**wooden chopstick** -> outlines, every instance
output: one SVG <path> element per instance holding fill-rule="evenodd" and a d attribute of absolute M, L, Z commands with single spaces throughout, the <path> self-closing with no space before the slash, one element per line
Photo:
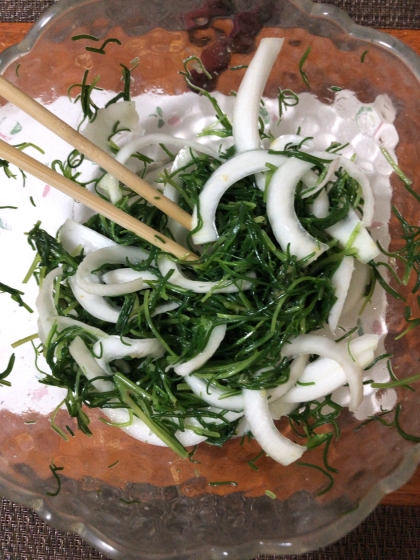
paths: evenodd
<path fill-rule="evenodd" d="M 9 101 L 71 145 L 88 158 L 96 163 L 150 203 L 158 208 L 189 230 L 192 228 L 192 216 L 162 194 L 157 200 L 155 189 L 89 140 L 83 136 L 66 123 L 49 111 L 10 82 L 4 76 L 0 76 L 0 95 Z"/>
<path fill-rule="evenodd" d="M 101 198 L 58 173 L 4 141 L 0 139 L 0 156 L 30 174 L 54 187 L 123 227 L 131 231 L 155 246 L 179 258 L 188 261 L 197 260 L 197 256 L 171 239 L 167 237 Z"/>

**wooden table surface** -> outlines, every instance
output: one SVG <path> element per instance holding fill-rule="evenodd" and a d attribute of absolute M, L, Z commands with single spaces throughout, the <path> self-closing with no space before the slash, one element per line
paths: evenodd
<path fill-rule="evenodd" d="M 388 505 L 397 505 L 420 506 L 420 466 L 409 482 L 397 491 L 386 496 L 381 503 Z M 8 47 L 21 41 L 29 30 L 32 24 L 28 23 L 8 23 L 0 22 L 0 52 Z M 404 42 L 409 46 L 420 56 L 420 30 L 383 30 Z"/>

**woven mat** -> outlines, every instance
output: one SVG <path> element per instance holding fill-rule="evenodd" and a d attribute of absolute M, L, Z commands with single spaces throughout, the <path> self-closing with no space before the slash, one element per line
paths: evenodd
<path fill-rule="evenodd" d="M 316 552 L 299 555 L 283 556 L 284 560 L 412 560 L 420 559 L 420 507 L 379 506 L 360 526 L 347 536 L 336 543 Z M 109 560 L 106 556 L 96 551 L 79 537 L 69 533 L 60 532 L 48 526 L 33 512 L 3 499 L 0 511 L 0 527 L 2 538 L 0 545 L 0 556 L 2 560 Z M 257 560 L 274 560 L 274 556 L 260 556 Z"/>
<path fill-rule="evenodd" d="M 380 506 L 353 532 L 333 545 L 314 553 L 283 557 L 292 560 L 414 560 L 420 558 L 420 508 L 404 507 Z M 55 530 L 42 521 L 34 512 L 6 500 L 2 500 L 0 511 L 0 559 L 5 560 L 108 560 L 104 555 L 98 552 L 76 535 Z M 344 9 L 358 24 L 381 28 L 420 29 L 420 0 L 322 0 L 326 3 L 333 4 Z M 0 22 L 34 22 L 55 0 L 0 0 Z M 274 557 L 262 556 L 258 560 L 273 560 Z"/>
<path fill-rule="evenodd" d="M 415 29 L 420 29 L 420 0 L 313 0 L 317 2 L 321 2 L 338 6 L 346 11 L 356 23 L 373 27 L 382 28 Z M 58 0 L 0 0 L 0 21 L 19 22 L 33 22 L 51 5 Z"/>

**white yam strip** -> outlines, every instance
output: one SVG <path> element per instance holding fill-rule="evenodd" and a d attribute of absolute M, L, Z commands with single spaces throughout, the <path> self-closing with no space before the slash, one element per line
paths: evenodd
<path fill-rule="evenodd" d="M 347 158 L 341 156 L 339 159 L 339 166 L 343 168 L 347 172 L 349 176 L 356 180 L 359 184 L 361 188 L 364 200 L 363 209 L 363 217 L 362 222 L 365 227 L 370 227 L 372 223 L 374 212 L 374 196 L 370 182 L 366 174 L 353 162 Z"/>
<path fill-rule="evenodd" d="M 235 101 L 233 116 L 233 132 L 234 142 L 238 153 L 250 150 L 254 150 L 261 147 L 261 140 L 259 134 L 258 125 L 259 109 L 262 95 L 267 81 L 275 61 L 283 45 L 284 39 L 280 38 L 264 38 L 261 41 L 256 52 L 251 61 L 239 87 Z"/>
<path fill-rule="evenodd" d="M 73 254 L 76 249 L 80 247 L 83 248 L 85 254 L 95 251 L 99 249 L 111 246 L 115 246 L 118 244 L 103 235 L 89 228 L 68 218 L 58 232 L 60 242 L 63 247 L 68 253 Z"/>
<path fill-rule="evenodd" d="M 320 335 L 304 334 L 296 337 L 291 342 L 284 345 L 281 354 L 286 357 L 296 356 L 302 354 L 312 354 L 331 359 L 337 362 L 344 371 L 350 391 L 350 396 L 349 411 L 355 411 L 362 401 L 363 395 L 362 369 L 352 358 L 347 347 L 347 343 L 337 343 Z"/>
<path fill-rule="evenodd" d="M 75 276 L 79 287 L 88 293 L 104 296 L 116 296 L 134 292 L 143 288 L 144 281 L 140 278 L 129 282 L 105 285 L 107 284 L 97 284 L 97 276 L 92 274 L 92 271 L 96 270 L 105 264 L 127 264 L 129 262 L 132 264 L 138 264 L 148 258 L 148 253 L 139 248 L 133 247 L 118 246 L 114 247 L 107 247 L 93 252 L 87 255 L 79 266 Z"/>
<path fill-rule="evenodd" d="M 104 274 L 101 279 L 107 284 L 116 284 L 129 282 L 134 280 L 141 279 L 146 282 L 147 281 L 154 281 L 158 280 L 158 276 L 153 273 L 149 271 L 137 271 L 133 269 L 127 268 L 123 268 L 110 271 Z M 147 283 L 142 287 L 146 289 L 150 287 Z"/>
<path fill-rule="evenodd" d="M 326 230 L 333 238 L 337 240 L 342 247 L 346 248 L 349 241 L 356 230 L 358 232 L 354 237 L 351 247 L 357 250 L 356 258 L 363 263 L 367 263 L 379 255 L 380 252 L 376 244 L 373 240 L 368 231 L 362 223 L 353 209 L 350 209 L 346 217 L 327 229 Z"/>
<path fill-rule="evenodd" d="M 318 183 L 319 177 L 317 177 L 317 183 L 312 187 L 305 182 L 306 174 L 302 179 L 308 187 L 308 189 L 300 194 L 303 199 L 304 199 L 315 194 L 321 190 L 326 185 L 332 180 L 335 173 L 339 167 L 339 159 L 337 158 L 330 163 L 326 174 L 324 178 Z"/>
<path fill-rule="evenodd" d="M 276 427 L 271 417 L 265 390 L 250 390 L 244 389 L 243 393 L 245 416 L 248 422 L 251 432 L 262 448 L 272 459 L 285 466 L 289 465 L 300 458 L 307 448 L 294 443 L 279 432 Z"/>
<path fill-rule="evenodd" d="M 85 344 L 80 337 L 76 337 L 69 346 L 70 353 L 89 381 L 107 374 L 100 366 L 91 354 Z M 138 440 L 155 445 L 162 446 L 166 446 L 166 444 L 152 432 L 144 423 L 144 422 L 134 415 L 132 424 L 121 429 L 128 434 Z M 113 423 L 124 423 L 129 421 L 129 414 L 127 409 L 121 408 L 102 408 L 101 410 Z M 114 390 L 114 384 L 110 381 L 99 379 L 92 382 L 98 391 L 103 392 Z"/>
<path fill-rule="evenodd" d="M 43 344 L 47 339 L 48 335 L 58 314 L 54 303 L 53 292 L 54 283 L 55 279 L 61 277 L 63 273 L 63 269 L 61 267 L 57 267 L 49 272 L 45 277 L 35 303 L 38 313 L 38 334 Z"/>
<path fill-rule="evenodd" d="M 157 306 L 153 312 L 152 311 L 151 317 L 154 317 L 160 314 L 166 313 L 176 309 L 182 304 L 175 302 L 168 302 L 168 303 Z"/>
<path fill-rule="evenodd" d="M 193 358 L 174 367 L 174 371 L 179 375 L 183 377 L 190 374 L 198 369 L 202 366 L 212 357 L 219 347 L 225 336 L 227 325 L 224 324 L 214 327 L 210 334 L 209 339 L 203 351 L 198 354 Z"/>
<path fill-rule="evenodd" d="M 108 374 L 99 366 L 80 337 L 76 337 L 69 346 L 69 350 L 73 358 L 88 379 L 91 380 Z M 164 442 L 148 428 L 144 422 L 137 417 L 133 416 L 132 422 L 129 426 L 121 428 L 125 433 L 138 440 L 147 443 L 158 446 L 167 446 Z M 126 408 L 102 408 L 101 410 L 109 419 L 112 423 L 124 423 L 129 421 L 129 414 Z M 180 442 L 184 445 L 195 445 L 205 440 L 205 436 L 199 436 L 190 430 L 186 430 L 183 432 L 177 431 L 175 435 Z M 99 392 L 106 392 L 114 389 L 114 384 L 110 381 L 98 379 L 92 383 Z"/>
<path fill-rule="evenodd" d="M 355 308 L 362 298 L 365 292 L 366 287 L 369 282 L 371 274 L 371 269 L 369 265 L 362 263 L 358 260 L 354 260 L 354 270 L 345 302 L 343 307 L 342 314 L 343 316 Z"/>
<path fill-rule="evenodd" d="M 226 410 L 231 410 L 236 411 L 244 409 L 243 395 L 238 395 L 224 398 L 226 392 L 211 386 L 204 380 L 193 375 L 189 375 L 185 377 L 185 381 L 189 386 L 193 393 L 212 406 Z"/>
<path fill-rule="evenodd" d="M 332 285 L 337 299 L 331 309 L 328 318 L 328 323 L 330 330 L 334 333 L 342 313 L 344 304 L 347 296 L 353 273 L 355 258 L 346 255 L 343 259 L 331 279 Z"/>
<path fill-rule="evenodd" d="M 109 105 L 108 107 L 99 109 L 94 120 L 87 123 L 81 133 L 88 139 L 109 154 L 113 153 L 108 139 L 113 133 L 114 126 L 118 121 L 120 129 L 128 129 L 132 131 L 138 127 L 139 117 L 133 101 L 122 101 Z M 143 128 L 139 132 L 144 133 Z"/>
<path fill-rule="evenodd" d="M 53 297 L 53 291 L 55 279 L 62 276 L 63 272 L 62 267 L 57 267 L 48 273 L 44 279 L 35 304 L 38 312 L 38 334 L 42 342 L 45 343 L 54 324 L 56 324 L 58 332 L 70 326 L 78 326 L 83 328 L 95 336 L 99 338 L 108 336 L 102 330 L 88 325 L 80 321 L 67 317 L 58 316 Z"/>
<path fill-rule="evenodd" d="M 249 424 L 245 416 L 243 416 L 237 427 L 235 431 L 235 434 L 231 437 L 236 438 L 241 437 L 249 433 L 250 429 Z"/>
<path fill-rule="evenodd" d="M 346 377 L 344 371 L 336 361 L 326 358 L 319 358 L 308 365 L 307 365 L 299 381 L 302 383 L 311 383 L 311 385 L 298 385 L 289 390 L 280 400 L 284 402 L 296 403 L 307 402 L 321 398 L 331 393 L 346 383 Z M 376 348 L 377 350 L 379 336 L 372 334 L 370 335 L 364 335 L 350 342 L 350 353 L 362 369 L 366 367 L 373 361 Z"/>
<path fill-rule="evenodd" d="M 100 367 L 109 374 L 113 374 L 108 362 L 115 360 L 122 359 L 126 357 L 140 358 L 148 356 L 156 358 L 163 356 L 165 349 L 158 340 L 153 338 L 147 339 L 133 339 L 126 337 L 122 337 L 113 335 L 104 340 L 99 340 L 93 347 L 93 354 L 100 357 L 94 357 Z"/>
<path fill-rule="evenodd" d="M 301 225 L 295 211 L 294 204 L 296 187 L 304 174 L 311 168 L 312 164 L 296 158 L 289 158 L 274 174 L 268 186 L 267 195 L 267 214 L 275 237 L 284 251 L 289 247 L 290 253 L 301 260 L 314 252 L 314 256 L 308 261 L 311 262 L 329 248 L 325 243 L 321 243 L 309 234 Z"/>
<path fill-rule="evenodd" d="M 197 142 L 160 133 L 156 133 L 136 138 L 123 146 L 116 155 L 115 158 L 119 163 L 125 164 L 131 156 L 148 146 L 162 144 L 169 144 L 183 149 L 186 145 L 190 148 L 198 152 L 207 154 L 219 160 L 219 155 L 213 150 Z M 113 175 L 106 173 L 99 183 L 99 187 L 108 192 L 113 203 L 118 201 L 122 194 L 119 188 L 119 181 Z"/>
<path fill-rule="evenodd" d="M 111 305 L 104 297 L 88 293 L 81 289 L 76 280 L 75 276 L 71 276 L 68 281 L 74 296 L 81 306 L 94 317 L 98 319 L 112 323 L 117 323 L 121 309 L 121 308 Z"/>
<path fill-rule="evenodd" d="M 216 158 L 216 159 L 220 159 L 219 154 L 212 149 L 204 145 L 194 141 L 161 133 L 153 133 L 134 139 L 122 147 L 117 154 L 115 159 L 119 162 L 123 164 L 134 154 L 146 147 L 153 145 L 164 144 L 169 144 L 179 148 L 183 148 L 186 146 L 200 153 L 203 153 Z"/>
<path fill-rule="evenodd" d="M 294 359 L 290 367 L 289 377 L 287 381 L 277 386 L 276 388 L 267 390 L 267 395 L 269 398 L 269 406 L 275 401 L 279 399 L 289 391 L 296 383 L 302 375 L 304 371 L 308 361 L 310 355 L 302 355 Z"/>
<path fill-rule="evenodd" d="M 327 191 L 325 189 L 320 191 L 318 195 L 314 201 L 312 205 L 312 209 L 311 210 L 314 216 L 318 218 L 324 218 L 328 216 L 329 212 L 329 200 Z"/>
<path fill-rule="evenodd" d="M 187 148 L 183 148 L 178 153 L 171 167 L 172 181 L 179 186 L 182 186 L 182 181 L 176 172 L 189 164 L 192 160 L 191 150 Z M 178 243 L 184 246 L 187 246 L 187 240 L 188 230 L 174 219 L 169 217 L 168 220 L 168 228 L 171 232 Z M 163 194 L 178 205 L 180 194 L 173 184 L 166 183 L 164 187 Z"/>
<path fill-rule="evenodd" d="M 276 166 L 281 166 L 287 158 L 279 155 L 270 154 L 265 150 L 254 150 L 248 152 L 242 153 L 235 156 L 220 166 L 212 175 L 206 183 L 202 191 L 199 196 L 199 203 L 200 215 L 203 223 L 201 227 L 192 237 L 195 244 L 207 243 L 214 241 L 219 237 L 215 225 L 215 214 L 220 200 L 228 188 L 238 181 L 246 177 L 262 171 L 266 170 L 266 163 Z M 194 230 L 198 225 L 198 210 L 195 206 L 193 213 L 192 225 Z"/>
<path fill-rule="evenodd" d="M 235 281 L 233 280 L 222 281 L 217 282 L 193 280 L 188 278 L 183 274 L 179 265 L 175 263 L 168 257 L 164 256 L 160 256 L 158 259 L 158 266 L 160 271 L 163 276 L 166 276 L 170 271 L 174 271 L 169 279 L 169 283 L 192 291 L 195 293 L 207 293 L 211 291 L 214 293 L 235 293 L 241 290 L 248 290 L 252 285 L 252 281 L 242 280 Z M 251 278 L 255 278 L 255 274 L 251 272 L 248 276 Z"/>
<path fill-rule="evenodd" d="M 292 411 L 296 409 L 297 405 L 296 403 L 286 403 L 281 400 L 277 400 L 273 402 L 269 399 L 268 403 L 270 415 L 273 420 L 280 420 L 281 417 L 289 415 Z"/>

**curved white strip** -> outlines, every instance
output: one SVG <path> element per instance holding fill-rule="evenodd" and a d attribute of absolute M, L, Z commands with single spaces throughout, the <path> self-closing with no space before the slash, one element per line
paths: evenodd
<path fill-rule="evenodd" d="M 246 177 L 262 171 L 266 171 L 266 163 L 276 166 L 281 166 L 287 158 L 283 156 L 270 154 L 265 150 L 253 150 L 235 156 L 220 166 L 212 175 L 205 185 L 199 196 L 199 201 L 200 215 L 203 223 L 200 229 L 191 236 L 195 244 L 207 243 L 215 240 L 219 237 L 215 225 L 215 214 L 220 200 L 228 188 L 238 181 Z M 193 212 L 192 226 L 194 230 L 198 225 L 198 212 L 196 206 Z"/>
<path fill-rule="evenodd" d="M 193 375 L 185 376 L 185 381 L 189 386 L 193 393 L 210 405 L 221 409 L 237 411 L 244 409 L 244 404 L 242 395 L 239 395 L 223 398 L 223 396 L 226 392 L 208 385 L 207 381 L 204 380 Z"/>
<path fill-rule="evenodd" d="M 170 135 L 159 133 L 155 133 L 133 139 L 122 147 L 114 158 L 121 164 L 125 164 L 130 157 L 137 152 L 146 147 L 157 144 L 169 144 L 181 148 L 186 146 L 198 152 L 206 154 L 219 160 L 219 155 L 213 150 L 199 143 L 182 138 L 174 137 Z M 119 187 L 119 181 L 112 175 L 107 172 L 97 185 L 108 193 L 113 203 L 117 202 L 121 196 L 121 191 Z"/>
<path fill-rule="evenodd" d="M 207 293 L 211 291 L 214 293 L 235 293 L 239 291 L 249 290 L 252 285 L 252 281 L 240 280 L 234 282 L 233 280 L 221 281 L 217 282 L 193 280 L 188 278 L 183 274 L 180 266 L 168 257 L 161 255 L 163 256 L 158 257 L 158 266 L 160 271 L 163 276 L 166 276 L 170 271 L 174 271 L 169 279 L 169 283 L 197 293 Z M 247 277 L 255 278 L 255 273 L 250 273 Z"/>
<path fill-rule="evenodd" d="M 58 231 L 59 240 L 64 249 L 71 255 L 79 246 L 84 249 L 84 255 L 99 249 L 111 246 L 117 246 L 117 243 L 103 235 L 85 226 L 70 219 L 67 219 Z"/>
<path fill-rule="evenodd" d="M 371 272 L 371 267 L 357 260 L 354 260 L 354 270 L 346 299 L 343 307 L 342 314 L 343 316 L 354 308 L 360 301 L 365 293 L 366 287 L 370 280 Z"/>
<path fill-rule="evenodd" d="M 290 440 L 282 435 L 277 429 L 271 417 L 265 391 L 248 390 L 244 389 L 243 394 L 245 409 L 245 415 L 252 433 L 264 451 L 273 459 L 283 465 L 286 466 L 299 459 L 307 448 L 294 443 Z"/>
<path fill-rule="evenodd" d="M 329 198 L 326 189 L 320 191 L 313 203 L 311 210 L 314 216 L 318 218 L 324 218 L 328 216 L 329 212 Z"/>
<path fill-rule="evenodd" d="M 259 109 L 262 95 L 271 70 L 284 42 L 283 38 L 263 38 L 260 43 L 239 86 L 235 102 L 233 117 L 233 132 L 234 142 L 238 153 L 250 150 L 261 148 L 261 141 L 258 128 Z"/>
<path fill-rule="evenodd" d="M 112 323 L 117 323 L 121 309 L 121 308 L 111 305 L 104 297 L 88 293 L 81 289 L 76 280 L 75 275 L 68 278 L 68 282 L 75 298 L 84 309 L 94 317 L 98 319 Z"/>
<path fill-rule="evenodd" d="M 368 263 L 379 255 L 380 251 L 376 244 L 373 240 L 368 231 L 362 223 L 353 209 L 350 209 L 346 217 L 327 229 L 326 230 L 333 238 L 337 240 L 344 249 L 357 228 L 358 232 L 354 237 L 351 247 L 357 250 L 356 258 L 363 263 Z"/>
<path fill-rule="evenodd" d="M 209 360 L 218 349 L 225 336 L 227 325 L 223 324 L 224 325 L 219 325 L 213 328 L 209 337 L 207 344 L 203 350 L 193 358 L 174 367 L 174 371 L 181 376 L 185 376 L 197 370 Z"/>
<path fill-rule="evenodd" d="M 302 375 L 304 371 L 308 361 L 310 355 L 301 355 L 295 358 L 290 366 L 289 379 L 284 383 L 277 386 L 276 388 L 267 390 L 267 397 L 269 397 L 269 405 L 279 399 L 289 391 L 296 383 Z"/>
<path fill-rule="evenodd" d="M 139 120 L 139 116 L 136 110 L 134 101 L 119 101 L 97 111 L 95 119 L 87 123 L 81 132 L 81 134 L 100 148 L 109 154 L 113 154 L 108 138 L 113 134 L 115 124 L 119 122 L 119 129 L 128 129 L 131 131 L 138 127 Z M 143 128 L 139 132 L 144 133 Z"/>
<path fill-rule="evenodd" d="M 320 335 L 308 334 L 296 336 L 291 342 L 284 345 L 281 352 L 283 356 L 288 357 L 303 354 L 313 354 L 332 359 L 337 362 L 344 371 L 350 391 L 350 402 L 349 407 L 350 411 L 354 411 L 361 403 L 363 395 L 362 369 L 358 364 L 354 362 L 346 343 L 337 343 Z"/>
<path fill-rule="evenodd" d="M 289 158 L 274 174 L 268 186 L 267 197 L 267 214 L 275 237 L 284 251 L 289 247 L 290 253 L 301 260 L 314 252 L 314 256 L 308 261 L 308 264 L 329 248 L 326 244 L 318 241 L 309 234 L 301 225 L 295 211 L 294 205 L 296 186 L 308 170 L 312 167 L 311 163 L 295 158 Z"/>
<path fill-rule="evenodd" d="M 76 337 L 69 346 L 69 350 L 73 358 L 82 370 L 87 378 L 91 380 L 97 377 L 107 375 L 107 374 L 99 365 L 93 357 L 80 337 Z M 153 445 L 166 447 L 166 444 L 145 425 L 145 423 L 133 414 L 132 422 L 129 426 L 121 428 L 124 432 L 136 439 Z M 108 417 L 111 422 L 118 423 L 124 423 L 129 421 L 129 414 L 126 408 L 101 408 L 101 411 Z M 206 439 L 204 436 L 199 436 L 190 430 L 175 432 L 175 437 L 184 445 L 188 446 L 200 443 Z M 103 392 L 113 390 L 114 386 L 112 382 L 98 379 L 92 383 L 98 391 Z"/>
<path fill-rule="evenodd" d="M 133 269 L 129 268 L 123 268 L 110 271 L 104 274 L 101 279 L 107 284 L 114 284 L 125 283 L 140 279 L 144 281 L 154 281 L 158 280 L 158 276 L 153 273 L 149 271 L 137 271 Z M 150 287 L 147 283 L 142 288 L 146 289 Z"/>
<path fill-rule="evenodd" d="M 343 308 L 349 289 L 354 269 L 355 258 L 346 255 L 343 259 L 331 279 L 332 285 L 334 289 L 336 300 L 331 309 L 328 318 L 328 323 L 330 330 L 334 333 L 342 314 Z"/>
<path fill-rule="evenodd" d="M 59 316 L 55 306 L 53 294 L 54 283 L 55 279 L 62 276 L 63 271 L 61 267 L 57 267 L 48 273 L 44 279 L 42 286 L 36 299 L 36 306 L 38 313 L 38 334 L 42 342 L 45 343 L 54 324 L 56 324 L 58 332 L 72 326 L 80 327 L 98 338 L 109 336 L 101 330 L 70 317 Z"/>
<path fill-rule="evenodd" d="M 97 341 L 93 347 L 94 356 L 100 356 L 94 358 L 101 368 L 109 374 L 113 374 L 108 363 L 114 360 L 121 359 L 126 357 L 141 358 L 148 356 L 155 358 L 164 356 L 165 350 L 159 341 L 153 338 L 147 339 L 133 339 L 126 337 L 122 337 L 113 335 L 104 340 Z"/>
<path fill-rule="evenodd" d="M 142 262 L 148 258 L 148 253 L 140 248 L 134 247 L 127 247 L 119 245 L 115 247 L 108 247 L 98 250 L 87 255 L 79 266 L 76 275 L 76 280 L 80 288 L 88 293 L 104 296 L 116 296 L 134 292 L 143 288 L 143 281 L 141 278 L 128 282 L 109 285 L 97 283 L 98 277 L 91 273 L 106 264 L 127 264 L 127 262 L 134 264 Z"/>

